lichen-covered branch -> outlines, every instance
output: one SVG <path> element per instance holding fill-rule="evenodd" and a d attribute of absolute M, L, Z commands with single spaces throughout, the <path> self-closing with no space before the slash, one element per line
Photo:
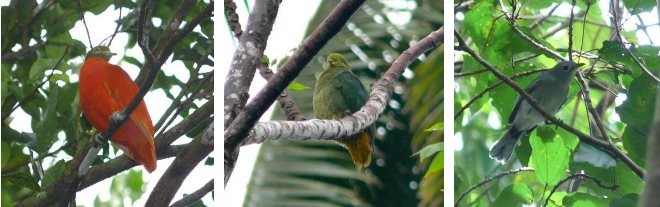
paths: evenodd
<path fill-rule="evenodd" d="M 253 78 L 267 44 L 268 39 L 275 21 L 281 0 L 257 0 L 248 18 L 248 22 L 244 34 L 241 35 L 237 48 L 232 59 L 231 65 L 225 82 L 224 111 L 224 127 L 229 126 L 245 105 L 249 96 L 248 91 Z"/>
<path fill-rule="evenodd" d="M 381 113 L 385 110 L 387 103 L 391 96 L 395 82 L 408 65 L 423 53 L 438 46 L 443 38 L 445 28 L 441 28 L 416 43 L 410 48 L 402 53 L 378 81 L 374 84 L 368 101 L 360 110 L 353 114 L 336 120 L 320 120 L 316 119 L 304 121 L 279 121 L 261 122 L 256 124 L 242 144 L 259 143 L 268 140 L 276 140 L 280 139 L 295 140 L 320 139 L 325 140 L 336 140 L 360 132 L 375 122 Z"/>

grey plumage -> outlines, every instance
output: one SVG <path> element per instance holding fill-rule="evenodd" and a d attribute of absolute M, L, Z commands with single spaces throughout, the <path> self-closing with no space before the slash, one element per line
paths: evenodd
<path fill-rule="evenodd" d="M 532 82 L 525 90 L 538 104 L 545 111 L 553 115 L 558 112 L 567 100 L 570 85 L 572 78 L 576 73 L 578 68 L 582 65 L 571 61 L 563 61 L 554 66 L 552 69 L 544 73 Z M 527 134 L 534 130 L 539 125 L 545 122 L 546 119 L 538 112 L 524 99 L 518 96 L 508 121 L 510 128 L 504 136 L 497 141 L 490 150 L 490 157 L 500 162 L 504 162 L 509 159 L 519 139 L 523 134 Z"/>

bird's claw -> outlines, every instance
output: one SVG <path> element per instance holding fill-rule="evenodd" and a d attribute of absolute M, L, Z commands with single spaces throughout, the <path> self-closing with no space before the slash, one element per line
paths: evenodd
<path fill-rule="evenodd" d="M 111 113 L 110 119 L 111 123 L 115 123 L 119 122 L 123 119 L 125 115 L 120 111 L 115 111 Z"/>

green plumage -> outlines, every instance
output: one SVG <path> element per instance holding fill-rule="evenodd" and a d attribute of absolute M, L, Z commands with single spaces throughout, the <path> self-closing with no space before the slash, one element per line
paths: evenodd
<path fill-rule="evenodd" d="M 336 53 L 332 53 L 328 55 L 326 67 L 320 74 L 315 86 L 313 101 L 313 109 L 316 117 L 322 119 L 338 119 L 357 111 L 368 101 L 368 95 L 367 91 L 356 75 L 351 72 L 343 56 Z M 361 132 L 339 142 L 339 144 L 347 148 L 359 172 L 363 168 L 368 166 L 371 160 L 371 149 L 372 139 L 370 127 Z"/>

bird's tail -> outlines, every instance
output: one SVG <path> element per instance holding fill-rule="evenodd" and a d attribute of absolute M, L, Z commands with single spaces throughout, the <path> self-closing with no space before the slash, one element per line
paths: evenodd
<path fill-rule="evenodd" d="M 514 127 L 511 127 L 507 132 L 502 138 L 500 138 L 490 150 L 490 158 L 494 159 L 501 163 L 506 162 L 511 156 L 519 138 L 522 132 Z"/>
<path fill-rule="evenodd" d="M 356 135 L 356 137 L 343 141 L 342 141 L 348 150 L 353 161 L 356 166 L 357 171 L 362 171 L 361 170 L 369 165 L 371 161 L 372 139 L 371 134 L 367 130 Z"/>

